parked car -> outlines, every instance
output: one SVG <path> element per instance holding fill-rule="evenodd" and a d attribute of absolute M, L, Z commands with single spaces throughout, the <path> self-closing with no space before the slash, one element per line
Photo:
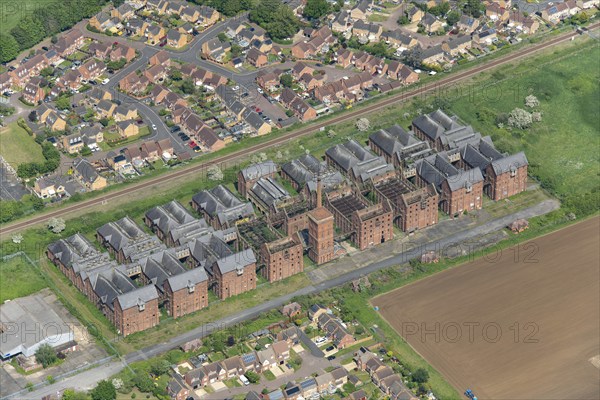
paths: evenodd
<path fill-rule="evenodd" d="M 102 81 L 102 85 L 105 85 L 109 83 L 111 81 L 107 78 L 106 78 Z"/>
<path fill-rule="evenodd" d="M 197 146 L 193 147 L 193 150 L 198 153 L 199 152 L 201 152 L 202 151 L 200 147 L 201 146 L 195 145 Z"/>
<path fill-rule="evenodd" d="M 186 135 L 182 135 L 184 136 L 181 136 L 182 141 L 184 141 L 184 142 L 189 140 L 190 138 L 190 137 Z"/>
<path fill-rule="evenodd" d="M 156 131 L 157 129 L 156 125 L 154 124 L 152 124 L 151 128 L 152 126 L 152 130 Z"/>
<path fill-rule="evenodd" d="M 176 125 L 171 128 L 171 132 L 173 133 L 181 131 L 181 128 L 178 126 Z"/>
<path fill-rule="evenodd" d="M 326 351 L 329 352 L 334 350 L 334 346 L 330 346 L 326 348 Z"/>
<path fill-rule="evenodd" d="M 336 357 L 333 355 L 331 355 L 327 357 L 327 360 L 330 361 L 334 360 Z"/>

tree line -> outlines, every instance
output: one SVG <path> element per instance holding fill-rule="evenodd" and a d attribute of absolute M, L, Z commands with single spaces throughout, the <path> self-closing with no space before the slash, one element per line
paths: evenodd
<path fill-rule="evenodd" d="M 85 18 L 89 18 L 99 12 L 109 0 L 62 0 L 55 1 L 42 8 L 37 8 L 31 13 L 20 18 L 16 26 L 7 33 L 0 34 L 0 62 L 4 63 L 15 59 L 20 52 L 30 48 L 42 41 L 46 37 L 54 35 L 70 28 Z"/>

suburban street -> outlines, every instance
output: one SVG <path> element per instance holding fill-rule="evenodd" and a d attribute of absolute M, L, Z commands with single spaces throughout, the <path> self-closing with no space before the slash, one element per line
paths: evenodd
<path fill-rule="evenodd" d="M 382 258 L 381 260 L 353 270 L 351 272 L 336 276 L 329 276 L 325 273 L 326 278 L 313 280 L 312 284 L 296 291 L 265 302 L 256 306 L 207 324 L 201 325 L 192 330 L 163 342 L 126 355 L 116 360 L 93 366 L 76 375 L 64 378 L 56 377 L 58 382 L 40 387 L 31 392 L 21 392 L 8 395 L 1 399 L 37 399 L 73 386 L 79 390 L 91 389 L 99 381 L 115 374 L 132 363 L 154 357 L 168 351 L 194 339 L 205 337 L 216 331 L 256 317 L 265 312 L 282 306 L 297 296 L 312 294 L 345 284 L 362 276 L 396 265 L 408 262 L 412 259 L 420 257 L 422 253 L 434 249 L 442 249 L 460 246 L 461 243 L 469 243 L 468 249 L 473 250 L 472 243 L 488 235 L 503 229 L 514 220 L 522 218 L 528 219 L 537 216 L 544 215 L 559 208 L 560 204 L 555 200 L 547 200 L 536 205 L 500 218 L 493 219 L 480 226 L 459 231 L 435 241 L 429 242 L 417 239 L 401 247 L 408 250 L 398 252 L 390 257 L 386 257 L 389 253 L 385 247 L 380 248 L 378 254 L 370 259 Z M 326 270 L 337 263 L 335 262 L 321 269 Z M 450 219 L 439 223 L 440 225 L 451 223 Z"/>

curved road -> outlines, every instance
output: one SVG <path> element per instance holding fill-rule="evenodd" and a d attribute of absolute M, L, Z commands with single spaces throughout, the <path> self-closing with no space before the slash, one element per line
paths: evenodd
<path fill-rule="evenodd" d="M 502 57 L 449 76 L 432 83 L 418 87 L 408 91 L 395 94 L 353 111 L 330 119 L 323 122 L 318 122 L 281 135 L 276 136 L 265 142 L 248 147 L 229 154 L 217 157 L 205 162 L 194 164 L 186 168 L 143 181 L 97 197 L 60 208 L 56 210 L 21 221 L 6 225 L 0 229 L 0 234 L 7 235 L 44 222 L 53 217 L 67 217 L 72 211 L 87 209 L 119 197 L 128 196 L 142 189 L 155 184 L 200 172 L 208 166 L 233 161 L 249 154 L 267 149 L 284 143 L 291 139 L 312 134 L 320 128 L 345 122 L 370 113 L 382 108 L 428 93 L 443 89 L 462 81 L 473 77 L 480 73 L 531 55 L 560 43 L 565 42 L 579 35 L 575 32 L 567 32 L 549 40 L 523 49 Z M 590 30 L 599 27 L 600 23 L 598 22 L 589 26 Z M 142 58 L 148 56 L 142 54 Z M 163 126 L 162 122 L 158 126 Z"/>

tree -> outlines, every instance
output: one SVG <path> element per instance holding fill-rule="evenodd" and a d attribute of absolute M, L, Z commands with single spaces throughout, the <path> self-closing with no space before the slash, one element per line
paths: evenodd
<path fill-rule="evenodd" d="M 483 3 L 479 0 L 462 0 L 462 8 L 465 13 L 474 17 L 475 18 L 479 18 L 482 14 L 482 13 L 485 9 L 485 7 Z"/>
<path fill-rule="evenodd" d="M 423 383 L 427 382 L 429 378 L 429 374 L 428 371 L 423 368 L 418 368 L 412 375 L 412 380 L 417 383 Z"/>
<path fill-rule="evenodd" d="M 36 350 L 35 355 L 36 361 L 40 364 L 42 364 L 43 368 L 47 368 L 53 364 L 58 360 L 56 353 L 52 347 L 48 344 L 43 344 Z"/>
<path fill-rule="evenodd" d="M 539 101 L 536 96 L 532 95 L 528 95 L 525 99 L 525 104 L 527 107 L 534 108 L 538 106 L 539 106 Z"/>
<path fill-rule="evenodd" d="M 458 11 L 454 10 L 452 11 L 451 11 L 447 14 L 446 19 L 447 24 L 451 27 L 455 25 L 460 19 L 460 15 Z"/>
<path fill-rule="evenodd" d="M 291 87 L 293 83 L 293 79 L 291 75 L 289 74 L 282 74 L 280 77 L 280 83 L 285 87 L 289 88 Z"/>
<path fill-rule="evenodd" d="M 250 370 L 244 373 L 250 383 L 255 384 L 259 382 L 260 380 L 260 376 L 256 373 Z"/>
<path fill-rule="evenodd" d="M 519 108 L 516 108 L 510 112 L 508 118 L 508 125 L 520 129 L 525 129 L 529 127 L 533 122 L 532 118 L 532 114 L 523 109 Z"/>
<path fill-rule="evenodd" d="M 146 372 L 142 371 L 136 371 L 136 375 L 133 379 L 134 384 L 141 392 L 146 393 L 152 392 L 155 386 L 151 378 Z"/>
<path fill-rule="evenodd" d="M 403 14 L 398 18 L 397 23 L 400 25 L 406 25 L 410 23 L 410 20 L 407 15 Z"/>
<path fill-rule="evenodd" d="M 189 95 L 194 93 L 196 88 L 194 83 L 191 79 L 187 79 L 182 81 L 181 89 L 184 94 L 188 94 Z"/>
<path fill-rule="evenodd" d="M 48 222 L 48 227 L 53 233 L 58 234 L 62 232 L 66 227 L 66 225 L 64 219 L 60 218 L 52 217 Z"/>
<path fill-rule="evenodd" d="M 13 234 L 11 240 L 12 238 L 12 242 L 16 244 L 20 244 L 23 240 L 23 238 L 22 234 Z"/>
<path fill-rule="evenodd" d="M 6 34 L 2 33 L 0 36 L 0 63 L 5 63 L 10 61 L 16 58 L 19 53 L 20 49 L 19 45 L 13 36 Z"/>
<path fill-rule="evenodd" d="M 112 381 L 113 386 L 118 390 L 119 389 L 123 387 L 124 383 L 122 379 L 118 378 L 114 378 Z"/>
<path fill-rule="evenodd" d="M 22 203 L 17 201 L 9 200 L 4 200 L 0 199 L 0 222 L 8 222 L 22 215 L 23 213 Z"/>
<path fill-rule="evenodd" d="M 179 81 L 183 79 L 183 75 L 181 71 L 176 69 L 172 69 L 169 75 L 169 78 L 174 81 Z"/>
<path fill-rule="evenodd" d="M 56 107 L 61 110 L 66 110 L 71 108 L 71 103 L 69 97 L 65 96 L 60 96 L 56 101 Z"/>
<path fill-rule="evenodd" d="M 250 21 L 256 23 L 267 31 L 270 37 L 274 39 L 285 39 L 292 36 L 297 32 L 300 25 L 299 20 L 290 8 L 279 0 L 261 0 L 259 4 L 250 11 L 249 17 Z"/>
<path fill-rule="evenodd" d="M 37 114 L 38 113 L 34 110 L 28 114 L 28 119 L 32 122 L 36 122 L 38 118 Z"/>
<path fill-rule="evenodd" d="M 222 42 L 229 42 L 229 38 L 228 37 L 225 33 L 226 32 L 220 32 L 217 36 L 218 39 Z"/>
<path fill-rule="evenodd" d="M 221 169 L 217 165 L 213 165 L 207 169 L 207 178 L 212 181 L 222 181 L 224 177 L 224 175 Z"/>
<path fill-rule="evenodd" d="M 116 400 L 116 390 L 113 384 L 106 380 L 101 380 L 95 388 L 91 392 L 92 400 Z"/>
<path fill-rule="evenodd" d="M 404 63 L 414 68 L 420 68 L 422 61 L 422 49 L 420 45 L 417 45 L 412 48 L 407 50 L 403 54 L 404 58 L 403 59 Z"/>
<path fill-rule="evenodd" d="M 364 132 L 370 129 L 370 121 L 366 118 L 361 118 L 356 121 L 356 126 L 359 131 Z"/>
<path fill-rule="evenodd" d="M 170 365 L 170 364 L 167 360 L 161 359 L 156 359 L 151 363 L 150 367 L 150 371 L 153 375 L 157 377 L 165 374 L 169 371 Z"/>
<path fill-rule="evenodd" d="M 304 8 L 303 13 L 304 17 L 308 18 L 317 19 L 323 16 L 328 14 L 330 10 L 330 6 L 327 0 L 307 0 L 306 4 Z"/>
<path fill-rule="evenodd" d="M 230 347 L 234 346 L 235 344 L 235 338 L 232 336 L 228 336 L 227 341 L 227 346 Z"/>
<path fill-rule="evenodd" d="M 56 35 L 52 35 L 51 39 L 51 43 L 54 44 L 56 44 L 58 41 L 58 37 Z"/>
<path fill-rule="evenodd" d="M 448 2 L 443 2 L 438 5 L 432 7 L 428 10 L 432 15 L 437 16 L 442 16 L 446 14 L 450 9 L 450 3 Z"/>
<path fill-rule="evenodd" d="M 243 48 L 237 44 L 232 44 L 231 47 L 231 53 L 232 57 L 238 57 L 242 54 Z"/>

